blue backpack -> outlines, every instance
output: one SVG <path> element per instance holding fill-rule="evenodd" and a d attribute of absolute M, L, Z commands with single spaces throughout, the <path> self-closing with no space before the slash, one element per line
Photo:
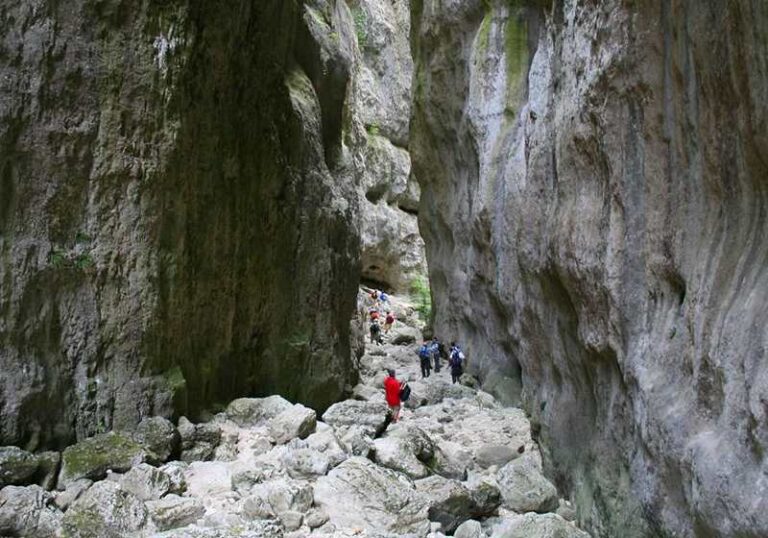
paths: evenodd
<path fill-rule="evenodd" d="M 425 359 L 431 358 L 430 357 L 430 352 L 429 347 L 425 344 L 423 345 L 422 345 L 418 353 L 420 358 Z"/>

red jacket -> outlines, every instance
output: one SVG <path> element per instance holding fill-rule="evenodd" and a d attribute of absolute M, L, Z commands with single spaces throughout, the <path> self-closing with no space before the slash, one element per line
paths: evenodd
<path fill-rule="evenodd" d="M 386 376 L 384 383 L 385 393 L 386 400 L 388 405 L 392 406 L 396 406 L 400 405 L 400 383 L 397 379 L 390 376 Z"/>

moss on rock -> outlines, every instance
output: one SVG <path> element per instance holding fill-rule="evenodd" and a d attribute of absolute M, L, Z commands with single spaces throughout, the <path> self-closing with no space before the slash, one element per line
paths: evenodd
<path fill-rule="evenodd" d="M 97 480 L 104 478 L 108 470 L 123 472 L 140 463 L 144 462 L 151 454 L 147 449 L 127 435 L 121 433 L 112 432 L 87 439 L 65 449 L 62 455 L 62 467 L 59 479 L 59 487 L 61 488 L 74 481 L 81 478 L 87 478 Z"/>

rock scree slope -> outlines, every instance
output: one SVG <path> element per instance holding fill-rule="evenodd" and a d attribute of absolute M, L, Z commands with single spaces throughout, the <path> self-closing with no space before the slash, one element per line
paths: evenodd
<path fill-rule="evenodd" d="M 760 0 L 624 2 L 466 0 L 462 2 L 412 2 L 412 40 L 415 68 L 410 153 L 422 191 L 418 220 L 426 243 L 438 334 L 460 334 L 484 388 L 507 402 L 520 402 L 531 415 L 543 449 L 544 463 L 560 489 L 576 502 L 580 521 L 597 536 L 759 537 L 768 535 L 768 487 L 765 455 L 768 444 L 768 362 L 766 356 L 768 309 L 768 183 L 768 4 Z"/>
<path fill-rule="evenodd" d="M 208 422 L 194 424 L 182 417 L 176 426 L 158 416 L 147 420 L 135 431 L 97 435 L 65 449 L 56 490 L 28 484 L 34 480 L 20 472 L 21 450 L 0 449 L 0 478 L 16 482 L 0 490 L 0 535 L 41 538 L 60 536 L 68 538 L 143 537 L 166 538 L 286 538 L 367 536 L 381 538 L 442 538 L 448 535 L 470 538 L 589 538 L 570 521 L 574 512 L 542 474 L 541 455 L 531 433 L 531 425 L 522 410 L 501 406 L 491 395 L 463 385 L 452 385 L 446 368 L 424 380 L 419 378 L 416 342 L 397 344 L 401 335 L 419 333 L 411 306 L 397 300 L 393 305 L 401 320 L 382 346 L 371 347 L 361 359 L 362 376 L 353 399 L 336 402 L 320 417 L 311 409 L 276 396 L 236 399 Z M 384 366 L 397 368 L 400 377 L 412 385 L 412 397 L 406 404 L 401 423 L 387 424 L 382 379 Z"/>

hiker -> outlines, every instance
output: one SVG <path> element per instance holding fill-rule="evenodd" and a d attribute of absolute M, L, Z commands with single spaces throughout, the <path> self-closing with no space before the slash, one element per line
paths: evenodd
<path fill-rule="evenodd" d="M 430 346 L 430 353 L 434 362 L 434 367 L 435 373 L 439 373 L 441 369 L 441 359 L 439 350 L 440 344 L 438 337 L 434 337 Z"/>
<path fill-rule="evenodd" d="M 391 328 L 395 320 L 394 314 L 390 311 L 387 311 L 386 314 L 384 326 L 384 333 L 387 334 Z"/>
<path fill-rule="evenodd" d="M 384 379 L 385 397 L 387 404 L 392 415 L 392 422 L 398 422 L 401 408 L 400 390 L 404 387 L 405 383 L 399 382 L 396 378 L 394 369 L 387 369 L 388 377 Z"/>
<path fill-rule="evenodd" d="M 382 343 L 381 328 L 379 324 L 378 319 L 374 319 L 371 323 L 370 328 L 370 339 L 371 343 L 375 343 L 380 346 Z"/>
<path fill-rule="evenodd" d="M 388 295 L 384 292 L 383 291 L 379 293 L 379 299 L 382 305 L 382 306 L 387 305 L 389 305 L 389 299 Z"/>
<path fill-rule="evenodd" d="M 423 379 L 429 377 L 431 368 L 431 358 L 429 345 L 427 340 L 425 339 L 422 345 L 417 353 L 419 357 L 422 376 Z"/>
<path fill-rule="evenodd" d="M 374 309 L 377 309 L 379 305 L 380 294 L 378 290 L 374 289 L 370 292 L 370 296 Z"/>
<path fill-rule="evenodd" d="M 371 322 L 376 321 L 379 319 L 380 315 L 379 310 L 376 308 L 373 308 L 369 309 L 369 314 L 370 320 Z"/>
<path fill-rule="evenodd" d="M 465 356 L 460 347 L 454 342 L 451 343 L 450 361 L 452 381 L 454 384 L 458 382 L 463 372 L 463 363 Z"/>

